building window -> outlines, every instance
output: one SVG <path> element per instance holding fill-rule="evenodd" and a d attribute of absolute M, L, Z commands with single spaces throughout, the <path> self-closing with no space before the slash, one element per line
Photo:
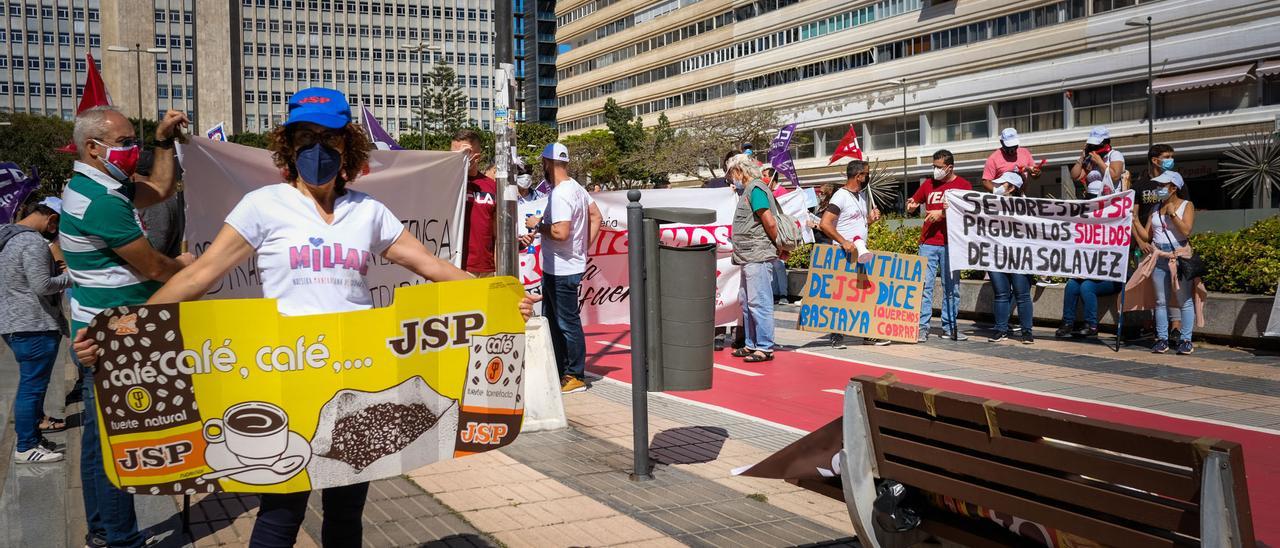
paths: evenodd
<path fill-rule="evenodd" d="M 1076 126 L 1087 127 L 1118 122 L 1144 119 L 1146 115 L 1146 81 L 1137 81 L 1128 83 L 1078 90 L 1073 93 L 1074 121 Z"/>
<path fill-rule="evenodd" d="M 984 139 L 989 138 L 987 109 L 985 105 L 976 106 L 929 113 L 931 143 L 936 144 L 973 139 Z"/>
<path fill-rule="evenodd" d="M 169 87 L 165 85 L 161 85 L 157 87 L 157 98 L 162 99 L 167 99 L 169 96 Z"/>
<path fill-rule="evenodd" d="M 1012 127 L 1023 133 L 1063 129 L 1063 100 L 1060 94 L 1047 95 L 999 102 L 996 106 L 999 128 Z"/>
<path fill-rule="evenodd" d="M 1252 101 L 1255 84 L 1250 81 L 1242 84 L 1195 89 L 1157 95 L 1157 111 L 1159 118 L 1170 118 L 1233 112 L 1238 109 L 1249 107 Z"/>
<path fill-rule="evenodd" d="M 1264 77 L 1263 84 L 1263 104 L 1268 105 L 1280 104 L 1280 74 L 1273 74 Z"/>
<path fill-rule="evenodd" d="M 900 117 L 869 121 L 866 126 L 869 137 L 863 142 L 869 145 L 871 150 L 886 150 L 899 149 L 905 146 L 920 146 L 919 116 L 908 116 L 905 125 Z M 843 131 L 848 128 L 840 127 L 827 129 L 826 149 L 833 151 L 843 136 Z"/>
<path fill-rule="evenodd" d="M 1101 13 L 1109 11 L 1133 6 L 1150 2 L 1155 0 L 1093 0 L 1092 4 L 1093 8 L 1093 13 Z"/>

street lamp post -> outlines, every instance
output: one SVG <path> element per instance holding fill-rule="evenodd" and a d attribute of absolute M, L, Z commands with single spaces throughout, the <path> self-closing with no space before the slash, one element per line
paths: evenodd
<path fill-rule="evenodd" d="M 417 52 L 419 56 L 420 72 L 420 109 L 419 114 L 420 148 L 426 151 L 425 121 L 427 97 L 425 91 L 427 85 L 425 67 L 425 61 L 428 52 L 439 51 L 440 46 L 430 44 L 426 41 L 422 41 L 417 43 L 407 43 L 400 46 L 403 49 Z"/>
<path fill-rule="evenodd" d="M 138 117 L 138 129 L 137 136 L 140 140 L 143 136 L 143 116 L 142 91 L 141 66 L 141 53 L 159 54 L 163 54 L 168 52 L 167 48 L 149 48 L 143 49 L 140 44 L 135 43 L 135 47 L 131 48 L 124 46 L 108 46 L 107 50 L 112 52 L 135 53 L 137 83 L 136 87 L 137 91 Z"/>
<path fill-rule="evenodd" d="M 1154 145 L 1153 134 L 1153 122 L 1155 114 L 1155 106 L 1153 86 L 1153 54 L 1152 33 L 1153 21 L 1151 15 L 1144 18 L 1138 17 L 1126 21 L 1124 25 L 1132 27 L 1146 27 L 1147 35 L 1148 65 L 1147 89 L 1148 101 L 1148 146 L 1150 147 Z"/>
<path fill-rule="evenodd" d="M 908 183 L 908 152 L 907 135 L 908 131 L 907 120 L 907 106 L 906 79 L 902 78 L 900 82 L 902 98 L 902 119 L 903 129 L 902 133 L 903 145 L 903 182 L 901 188 L 901 193 L 902 201 L 905 208 L 905 202 L 906 190 Z"/>

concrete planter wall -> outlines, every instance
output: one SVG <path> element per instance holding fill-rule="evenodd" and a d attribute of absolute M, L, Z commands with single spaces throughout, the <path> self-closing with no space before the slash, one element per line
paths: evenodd
<path fill-rule="evenodd" d="M 1276 346 L 1277 340 L 1263 339 L 1261 335 L 1267 324 L 1272 309 L 1273 297 L 1267 296 L 1214 293 L 1210 292 L 1204 306 L 1205 326 L 1195 328 L 1195 337 L 1249 346 Z M 993 294 L 988 280 L 961 280 L 961 315 L 967 318 L 991 319 Z M 1060 324 L 1064 287 L 1032 287 L 1035 322 L 1055 327 Z M 1117 303 L 1114 298 L 1100 298 L 1099 303 L 1099 325 L 1115 331 Z M 789 270 L 789 292 L 794 296 L 802 296 L 808 270 Z M 934 304 L 940 303 L 942 298 L 940 284 L 935 284 Z M 1083 310 L 1077 310 L 1077 319 L 1083 319 Z M 1126 322 L 1132 321 L 1131 316 L 1126 316 Z"/>

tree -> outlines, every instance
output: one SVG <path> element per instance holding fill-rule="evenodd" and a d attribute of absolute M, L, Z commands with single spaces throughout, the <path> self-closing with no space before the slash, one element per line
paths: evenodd
<path fill-rule="evenodd" d="M 619 152 L 612 135 L 604 130 L 596 130 L 567 137 L 562 141 L 570 151 L 569 175 L 585 186 L 588 182 L 601 184 L 611 188 L 615 187 L 620 179 L 618 167 Z"/>
<path fill-rule="evenodd" d="M 732 111 L 714 115 L 692 118 L 682 121 L 677 137 L 678 151 L 665 159 L 671 174 L 682 175 L 702 180 L 723 176 L 722 162 L 727 152 L 739 150 L 743 143 L 756 143 L 756 150 L 761 150 L 760 145 L 768 142 L 773 137 L 770 133 L 781 125 L 775 110 L 765 108 Z"/>
<path fill-rule="evenodd" d="M 63 184 L 71 177 L 74 155 L 56 151 L 72 141 L 73 124 L 59 118 L 20 113 L 12 113 L 3 117 L 10 125 L 0 127 L 0 161 L 16 163 L 29 177 L 35 170 L 41 178 L 41 185 L 35 192 L 39 196 L 59 195 Z"/>
<path fill-rule="evenodd" d="M 414 113 L 424 120 L 427 132 L 451 133 L 474 123 L 469 117 L 468 104 L 469 99 L 463 90 L 458 86 L 456 72 L 442 57 L 437 59 L 430 73 L 424 75 L 427 84 L 422 86 L 421 105 Z"/>
<path fill-rule="evenodd" d="M 227 139 L 230 142 L 256 148 L 265 149 L 268 147 L 268 140 L 266 134 L 262 133 L 246 132 L 229 135 Z"/>
<path fill-rule="evenodd" d="M 645 131 L 642 120 L 634 116 L 631 110 L 620 106 L 612 97 L 606 101 L 603 114 L 607 127 L 612 134 L 619 151 L 624 154 L 629 154 L 644 143 Z"/>
<path fill-rule="evenodd" d="M 516 147 L 518 156 L 533 170 L 535 182 L 541 178 L 541 162 L 540 158 L 542 150 L 549 144 L 555 142 L 558 138 L 558 130 L 554 127 L 545 124 L 529 122 L 517 122 L 516 127 Z"/>

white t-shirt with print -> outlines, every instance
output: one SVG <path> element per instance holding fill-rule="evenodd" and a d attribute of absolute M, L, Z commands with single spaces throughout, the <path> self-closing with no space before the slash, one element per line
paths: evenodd
<path fill-rule="evenodd" d="M 571 275 L 585 273 L 589 231 L 588 209 L 592 201 L 588 192 L 575 180 L 571 178 L 558 183 L 550 192 L 543 222 L 551 224 L 568 221 L 570 225 L 570 236 L 565 240 L 558 240 L 548 237 L 542 237 L 543 273 L 555 275 Z"/>
<path fill-rule="evenodd" d="M 1112 149 L 1108 154 L 1102 157 L 1105 164 L 1104 169 L 1099 170 L 1096 165 L 1089 165 L 1092 168 L 1091 173 L 1100 171 L 1101 179 L 1087 184 L 1087 192 L 1097 196 L 1108 195 L 1117 191 L 1118 186 L 1117 182 L 1112 179 L 1109 168 L 1112 163 L 1119 162 L 1122 164 L 1122 173 L 1125 159 L 1122 153 L 1117 150 Z M 1089 179 L 1098 179 L 1095 177 L 1089 177 Z"/>
<path fill-rule="evenodd" d="M 837 231 L 846 241 L 852 241 L 856 238 L 861 238 L 865 242 L 867 238 L 866 203 L 863 193 L 856 194 L 842 187 L 832 195 L 829 206 L 833 205 L 840 209 L 835 225 Z"/>
<path fill-rule="evenodd" d="M 264 297 L 277 299 L 280 313 L 291 316 L 339 312 L 372 308 L 372 300 L 364 277 L 374 262 L 403 232 L 403 225 L 387 207 L 365 193 L 349 190 L 335 200 L 333 224 L 325 224 L 312 200 L 291 185 L 282 183 L 265 187 L 246 194 L 224 221 L 235 230 L 256 250 Z"/>

